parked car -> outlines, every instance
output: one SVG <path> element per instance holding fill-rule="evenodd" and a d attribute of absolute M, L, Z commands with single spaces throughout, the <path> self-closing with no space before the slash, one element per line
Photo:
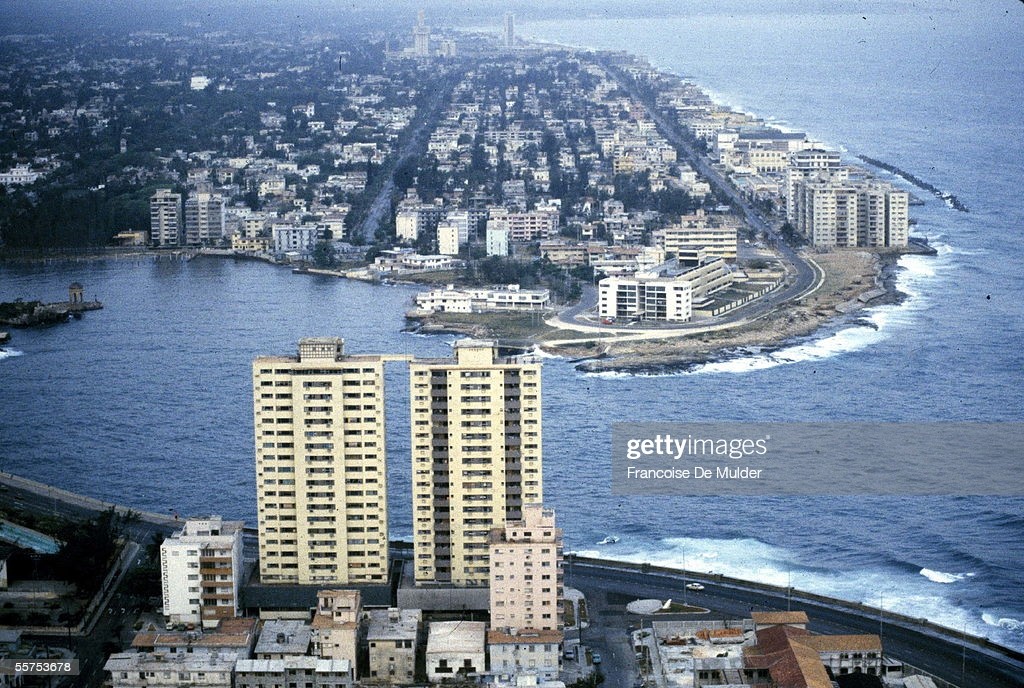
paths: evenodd
<path fill-rule="evenodd" d="M 593 652 L 592 655 L 592 662 L 595 666 L 600 664 L 602 660 L 601 655 L 597 652 Z"/>
<path fill-rule="evenodd" d="M 699 583 L 693 582 L 695 583 L 690 583 L 686 585 L 686 588 L 690 590 L 700 591 L 705 589 L 705 586 Z"/>

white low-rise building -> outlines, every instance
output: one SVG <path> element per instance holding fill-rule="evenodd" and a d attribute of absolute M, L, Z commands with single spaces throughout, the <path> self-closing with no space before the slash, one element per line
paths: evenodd
<path fill-rule="evenodd" d="M 110 675 L 110 685 L 114 688 L 233 688 L 233 673 L 238 656 L 233 653 L 200 653 L 160 654 L 136 652 L 126 652 L 111 654 L 103 667 Z"/>
<path fill-rule="evenodd" d="M 309 688 L 349 688 L 355 685 L 354 665 L 349 660 L 333 659 L 323 659 L 310 656 L 293 656 L 280 659 L 239 659 L 235 667 L 235 688 L 279 688 L 283 686 Z"/>
<path fill-rule="evenodd" d="M 558 677 L 560 669 L 561 645 L 563 635 L 560 631 L 527 629 L 513 633 L 500 630 L 490 630 L 487 634 L 488 649 L 491 673 L 499 675 L 517 675 L 521 673 L 534 673 L 545 679 L 554 679 Z"/>
<path fill-rule="evenodd" d="M 428 681 L 437 682 L 476 675 L 484 672 L 486 668 L 485 641 L 486 628 L 484 622 L 464 621 L 446 621 L 430 623 L 426 653 L 426 668 Z"/>
<path fill-rule="evenodd" d="M 462 261 L 456 259 L 448 255 L 423 255 L 415 253 L 413 249 L 392 249 L 384 251 L 375 259 L 373 269 L 382 273 L 422 272 L 451 270 L 462 265 Z"/>
<path fill-rule="evenodd" d="M 434 312 L 458 312 L 462 313 L 516 310 L 544 310 L 550 306 L 550 291 L 546 289 L 521 289 L 518 284 L 501 287 L 456 289 L 453 285 L 420 293 L 415 298 L 418 310 Z"/>

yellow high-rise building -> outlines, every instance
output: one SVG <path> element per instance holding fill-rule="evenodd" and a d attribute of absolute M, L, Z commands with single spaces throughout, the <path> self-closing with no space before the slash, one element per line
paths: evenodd
<path fill-rule="evenodd" d="M 434 583 L 463 587 L 487 586 L 489 573 L 488 536 L 492 528 L 503 528 L 507 521 L 523 519 L 522 505 L 542 502 L 541 403 L 541 365 L 500 358 L 494 341 L 460 340 L 455 344 L 455 359 L 415 360 L 410 365 L 415 580 L 418 585 Z"/>
<path fill-rule="evenodd" d="M 388 534 L 384 402 L 384 356 L 344 354 L 343 340 L 335 338 L 310 338 L 299 341 L 298 356 L 258 357 L 253 364 L 260 576 L 263 582 L 303 584 L 381 584 L 387 581 Z"/>

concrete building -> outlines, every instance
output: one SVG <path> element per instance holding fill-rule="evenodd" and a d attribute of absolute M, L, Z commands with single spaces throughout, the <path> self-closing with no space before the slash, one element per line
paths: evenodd
<path fill-rule="evenodd" d="M 543 211 L 530 211 L 532 212 L 509 213 L 500 218 L 505 221 L 509 234 L 509 240 L 513 242 L 521 242 L 547 238 L 557 234 L 559 216 L 557 212 Z"/>
<path fill-rule="evenodd" d="M 502 219 L 489 219 L 486 225 L 486 252 L 488 256 L 500 256 L 504 257 L 509 255 L 509 232 L 507 222 Z"/>
<path fill-rule="evenodd" d="M 445 220 L 438 223 L 437 230 L 438 252 L 443 255 L 455 256 L 459 254 L 461 244 L 460 241 L 460 228 L 458 224 L 452 221 Z"/>
<path fill-rule="evenodd" d="M 835 178 L 840 181 L 847 178 L 848 170 L 842 166 L 839 152 L 820 149 L 810 149 L 795 152 L 790 155 L 789 164 L 786 171 L 785 198 L 787 213 L 787 219 L 792 223 L 795 219 L 795 195 L 797 182 L 808 178 L 813 175 L 825 174 L 827 178 Z"/>
<path fill-rule="evenodd" d="M 319 231 L 317 227 L 309 225 L 277 225 L 272 228 L 273 242 L 273 249 L 276 254 L 282 254 L 294 251 L 303 254 L 308 254 L 313 250 L 319 238 Z"/>
<path fill-rule="evenodd" d="M 300 339 L 297 356 L 259 357 L 253 363 L 260 578 L 265 583 L 333 584 L 380 583 L 386 580 L 388 535 L 384 409 L 383 357 L 370 355 L 344 355 L 344 340 L 333 338 Z"/>
<path fill-rule="evenodd" d="M 419 237 L 423 228 L 420 219 L 420 212 L 414 209 L 401 209 L 396 212 L 395 223 L 396 221 L 396 235 L 399 240 L 411 243 L 415 242 Z"/>
<path fill-rule="evenodd" d="M 238 596 L 242 571 L 242 537 L 243 521 L 224 521 L 218 515 L 208 518 L 187 520 L 182 529 L 164 540 L 160 548 L 162 598 L 164 614 L 172 624 L 201 624 L 205 627 L 215 627 L 221 619 L 239 616 Z"/>
<path fill-rule="evenodd" d="M 562 633 L 558 631 L 549 631 L 527 629 L 512 633 L 499 630 L 490 630 L 487 634 L 487 642 L 491 674 L 503 675 L 535 674 L 540 678 L 547 680 L 558 678 L 560 668 Z"/>
<path fill-rule="evenodd" d="M 321 659 L 309 656 L 293 656 L 280 659 L 239 659 L 235 666 L 235 688 L 350 688 L 356 686 L 354 664 L 346 660 Z"/>
<path fill-rule="evenodd" d="M 432 312 L 486 312 L 515 310 L 519 311 L 546 310 L 550 303 L 550 291 L 546 289 L 521 289 L 518 284 L 512 284 L 505 287 L 495 287 L 475 289 L 456 289 L 452 284 L 444 288 L 418 293 L 415 298 L 417 309 Z"/>
<path fill-rule="evenodd" d="M 150 199 L 150 236 L 154 245 L 159 247 L 180 246 L 183 237 L 182 195 L 167 189 L 157 189 Z"/>
<path fill-rule="evenodd" d="M 650 270 L 638 271 L 631 276 L 612 276 L 599 281 L 599 315 L 602 319 L 623 321 L 644 320 L 685 322 L 691 318 L 694 305 L 707 301 L 710 296 L 732 284 L 734 275 L 722 258 L 708 258 L 706 250 L 680 247 L 680 257 L 666 262 Z"/>
<path fill-rule="evenodd" d="M 109 673 L 111 688 L 234 688 L 233 674 L 238 656 L 234 654 L 193 654 L 185 653 L 164 655 L 151 653 L 124 652 L 111 654 L 104 665 L 104 670 Z"/>
<path fill-rule="evenodd" d="M 485 643 L 485 626 L 484 622 L 462 621 L 431 622 L 429 629 L 426 653 L 426 668 L 428 681 L 435 682 L 449 681 L 472 676 L 484 672 L 486 668 Z"/>
<path fill-rule="evenodd" d="M 318 593 L 318 603 L 311 623 L 312 635 L 311 639 L 314 655 L 324 659 L 340 659 L 349 661 L 352 666 L 356 665 L 361 612 L 361 596 L 359 590 L 323 590 Z"/>
<path fill-rule="evenodd" d="M 540 364 L 499 358 L 495 342 L 464 339 L 455 343 L 455 359 L 421 359 L 410 363 L 415 574 L 416 585 L 436 583 L 463 587 L 488 585 L 489 535 L 492 528 L 503 528 L 508 520 L 521 520 L 523 505 L 542 502 L 541 405 Z"/>
<path fill-rule="evenodd" d="M 254 650 L 254 658 L 259 659 L 282 659 L 292 656 L 307 655 L 312 643 L 312 630 L 311 625 L 301 620 L 270 619 L 264 623 Z"/>
<path fill-rule="evenodd" d="M 490 595 L 491 628 L 514 636 L 528 629 L 557 632 L 559 643 L 563 624 L 561 610 L 563 593 L 562 568 L 562 530 L 556 527 L 554 511 L 537 504 L 523 505 L 521 520 L 507 521 L 504 527 L 491 530 L 489 543 L 490 565 L 489 589 Z"/>
<path fill-rule="evenodd" d="M 639 274 L 632 276 L 615 276 L 602 279 L 599 283 L 599 316 L 606 321 L 658 320 L 673 322 L 686 322 L 692 317 L 692 287 L 689 281 L 684 279 L 653 276 L 645 277 Z"/>
<path fill-rule="evenodd" d="M 417 22 L 413 29 L 413 52 L 416 57 L 430 57 L 430 30 L 425 21 L 425 11 L 419 10 L 417 17 Z"/>
<path fill-rule="evenodd" d="M 909 240 L 909 194 L 887 183 L 878 181 L 843 181 L 823 176 L 812 176 L 795 182 L 792 225 L 815 247 L 826 249 L 840 247 L 891 247 L 906 246 Z"/>
<path fill-rule="evenodd" d="M 727 260 L 735 261 L 737 253 L 737 224 L 731 221 L 717 218 L 712 220 L 701 209 L 695 215 L 683 217 L 679 224 L 659 230 L 659 245 L 668 253 L 679 254 L 681 248 L 703 248 L 708 255 L 721 257 Z"/>
<path fill-rule="evenodd" d="M 193 246 L 218 243 L 225 237 L 224 197 L 219 194 L 204 192 L 193 193 L 184 203 L 184 212 L 186 243 Z"/>
<path fill-rule="evenodd" d="M 389 608 L 385 610 L 370 610 L 366 638 L 368 647 L 369 667 L 365 683 L 390 685 L 409 684 L 415 681 L 416 651 L 422 615 L 421 610 Z"/>
<path fill-rule="evenodd" d="M 506 12 L 503 20 L 503 46 L 506 48 L 513 48 L 515 44 L 514 17 L 513 13 L 509 12 Z"/>

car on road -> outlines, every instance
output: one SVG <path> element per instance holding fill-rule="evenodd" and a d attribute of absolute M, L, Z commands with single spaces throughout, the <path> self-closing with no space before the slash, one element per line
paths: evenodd
<path fill-rule="evenodd" d="M 705 589 L 705 586 L 699 583 L 693 582 L 695 583 L 690 583 L 686 585 L 686 589 L 691 590 L 700 591 Z"/>
<path fill-rule="evenodd" d="M 602 660 L 600 653 L 596 652 L 592 652 L 592 664 L 597 665 L 601 664 Z"/>

